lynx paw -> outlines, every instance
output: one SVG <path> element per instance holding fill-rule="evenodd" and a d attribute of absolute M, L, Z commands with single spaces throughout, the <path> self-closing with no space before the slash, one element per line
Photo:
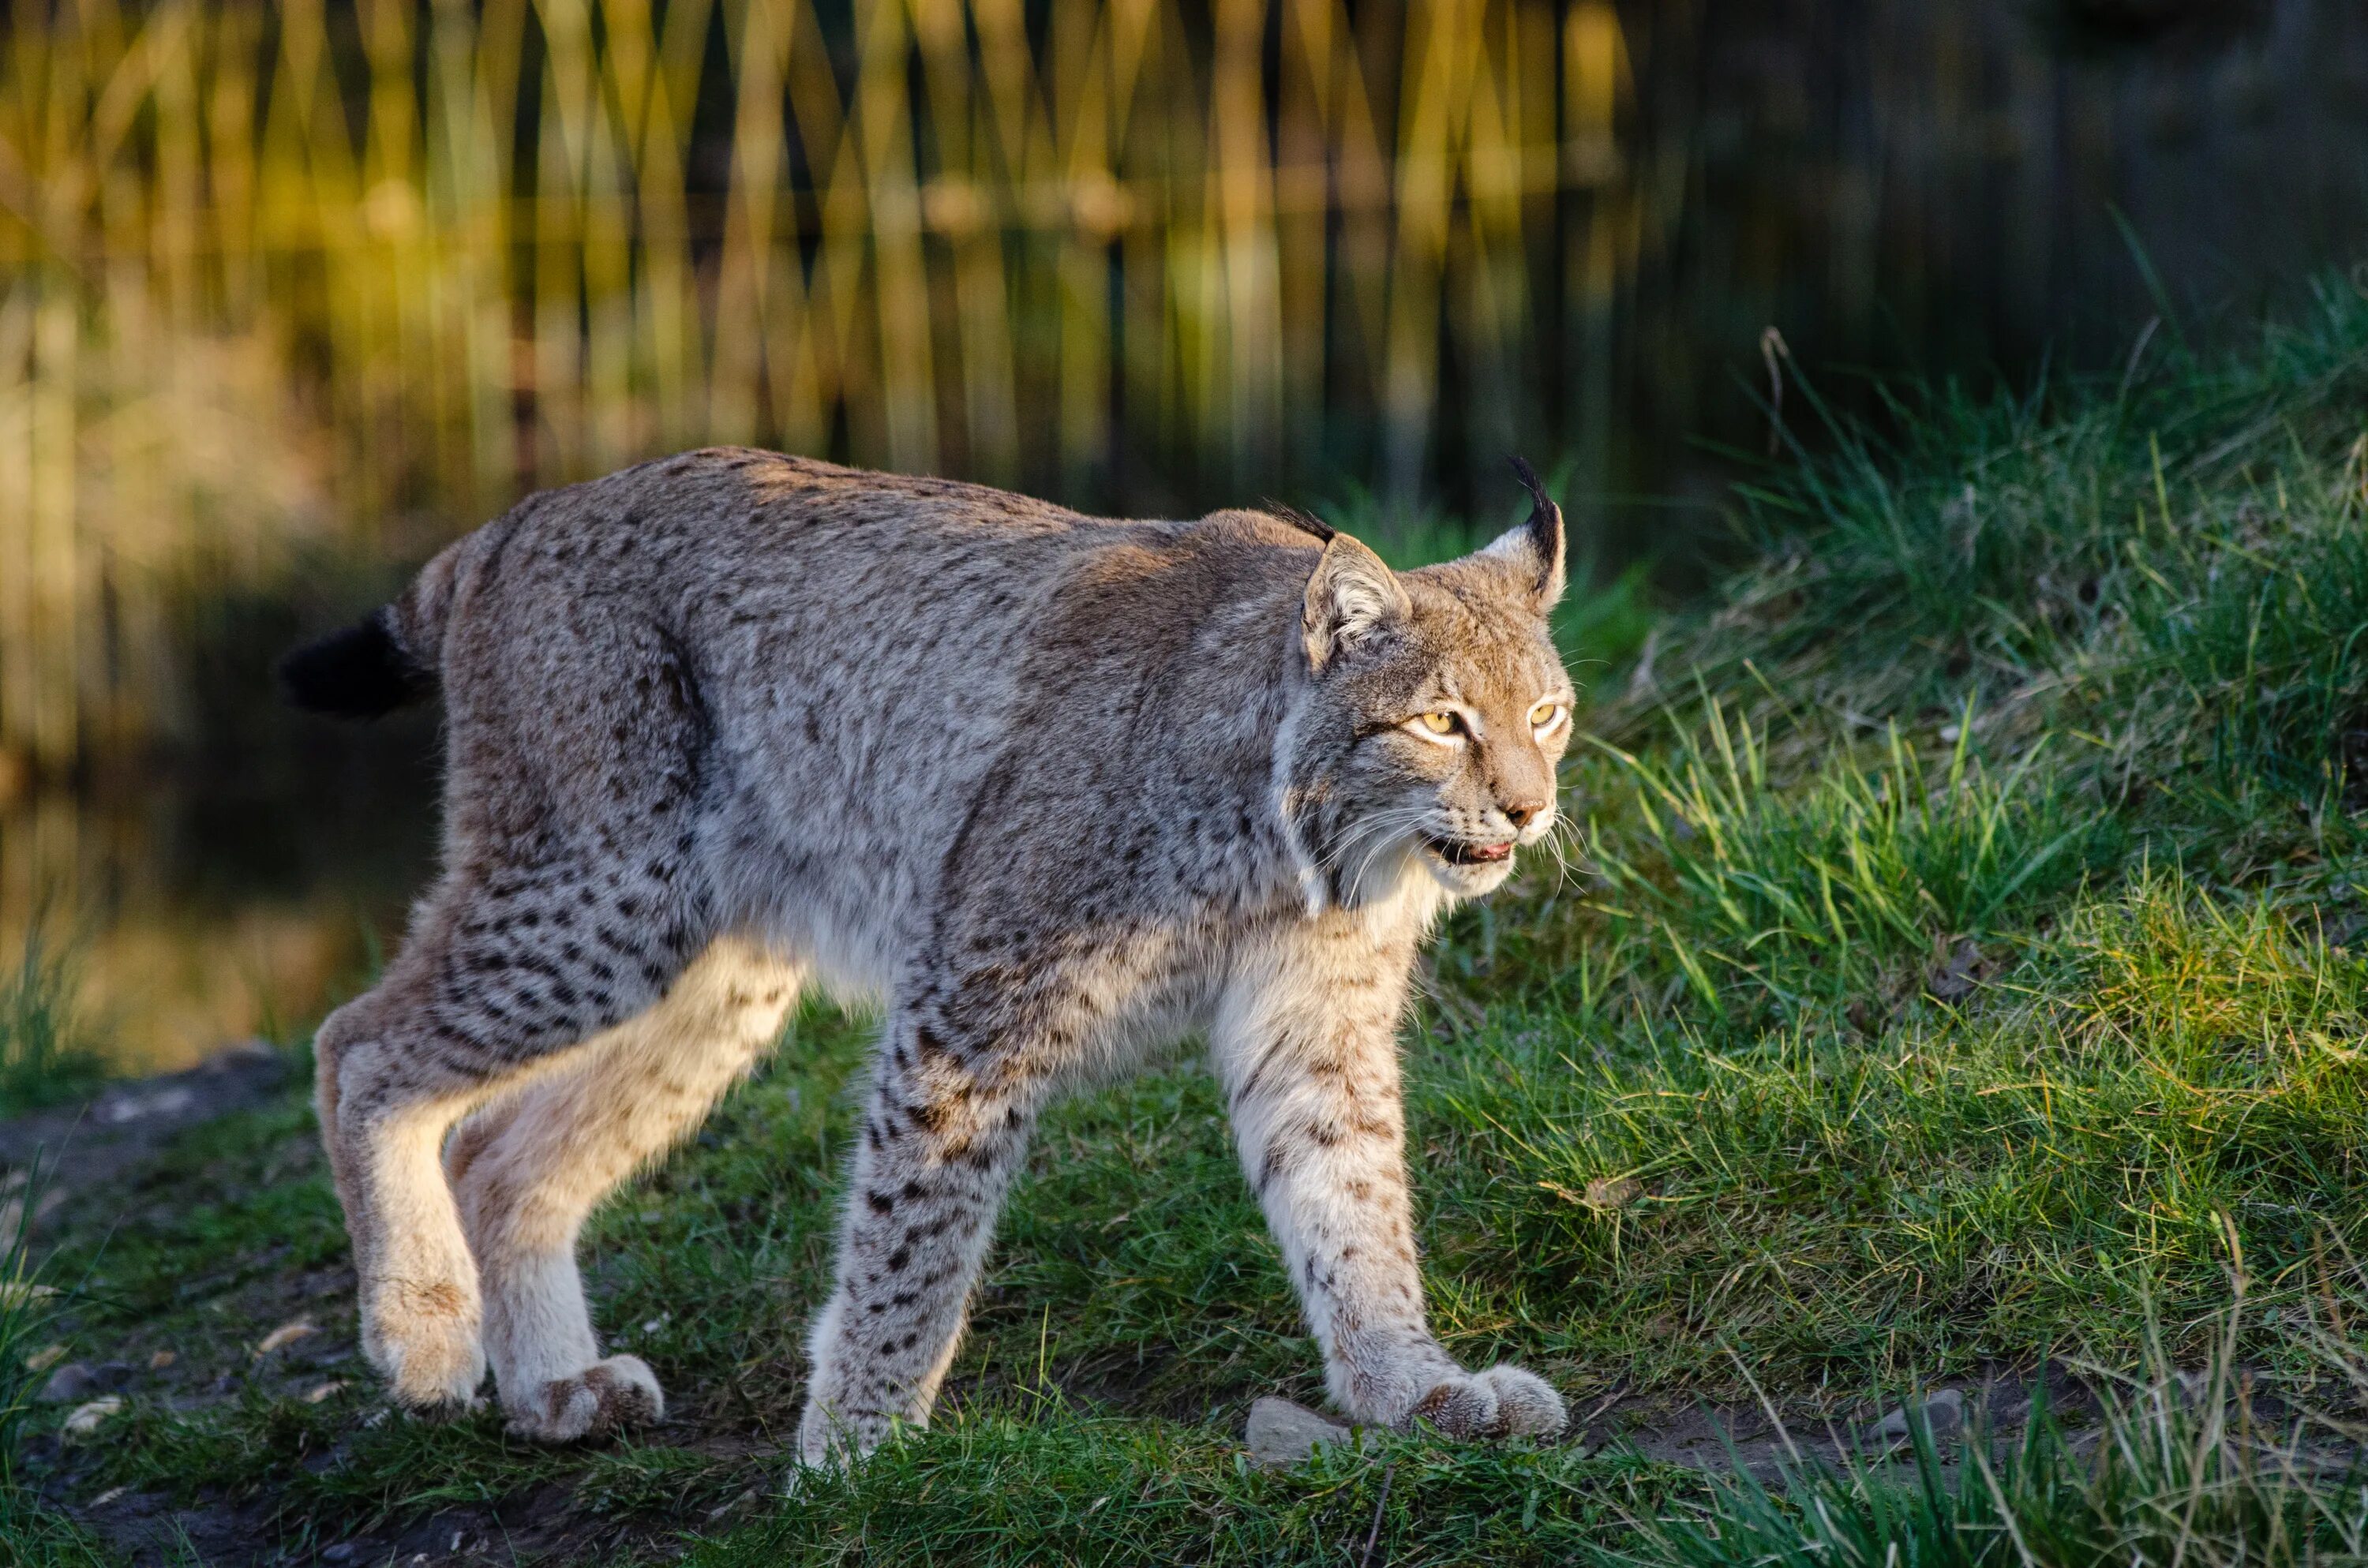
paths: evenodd
<path fill-rule="evenodd" d="M 1567 1422 L 1567 1411 L 1560 1395 L 1540 1378 L 1516 1366 L 1499 1365 L 1474 1374 L 1458 1373 L 1438 1383 L 1413 1408 L 1407 1424 L 1427 1423 L 1444 1435 L 1463 1439 L 1556 1435 Z"/>
<path fill-rule="evenodd" d="M 509 1430 L 516 1436 L 548 1444 L 562 1444 L 610 1435 L 622 1429 L 651 1424 L 664 1418 L 664 1396 L 650 1369 L 638 1358 L 620 1354 L 590 1366 L 580 1372 L 540 1385 L 517 1403 L 504 1401 L 509 1411 Z"/>
<path fill-rule="evenodd" d="M 802 1469 L 837 1469 L 860 1462 L 882 1443 L 894 1429 L 894 1422 L 887 1415 L 872 1413 L 843 1414 L 810 1401 L 802 1420 L 799 1437 L 799 1463 Z"/>
<path fill-rule="evenodd" d="M 366 1358 L 383 1375 L 394 1403 L 415 1413 L 430 1415 L 460 1414 L 474 1407 L 474 1396 L 487 1370 L 475 1312 L 456 1290 L 386 1290 L 364 1316 L 362 1338 Z"/>

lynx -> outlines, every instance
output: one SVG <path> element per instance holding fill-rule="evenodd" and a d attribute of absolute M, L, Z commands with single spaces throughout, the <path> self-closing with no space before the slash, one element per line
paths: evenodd
<path fill-rule="evenodd" d="M 1526 522 L 1470 557 L 1404 573 L 1306 514 L 1234 510 L 1187 522 L 1104 521 L 981 486 L 871 473 L 754 450 L 712 449 L 535 496 L 438 554 L 394 604 L 283 662 L 283 684 L 301 707 L 362 718 L 440 689 L 448 729 L 442 869 L 377 986 L 333 1013 L 317 1034 L 317 1113 L 358 1267 L 362 1347 L 403 1407 L 469 1406 L 489 1366 L 514 1430 L 560 1443 L 662 1417 L 661 1389 L 641 1358 L 601 1353 L 575 1266 L 578 1229 L 604 1195 L 688 1133 L 769 1046 L 803 986 L 883 1006 L 886 1016 L 852 1149 L 834 1289 L 811 1325 L 802 1460 L 846 1463 L 928 1415 L 957 1346 L 996 1214 L 1048 1099 L 1204 1038 L 1245 1170 L 1280 1247 L 1338 1405 L 1354 1420 L 1479 1438 L 1558 1431 L 1565 1407 L 1547 1382 L 1512 1365 L 1463 1369 L 1429 1330 L 1410 1214 L 1395 1032 L 1419 946 L 1442 910 L 1491 891 L 1551 825 L 1573 694 L 1546 627 L 1565 577 L 1562 515 L 1523 464 L 1535 506 Z"/>

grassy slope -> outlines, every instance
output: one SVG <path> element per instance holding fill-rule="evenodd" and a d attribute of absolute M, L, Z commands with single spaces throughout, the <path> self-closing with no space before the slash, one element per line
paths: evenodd
<path fill-rule="evenodd" d="M 2368 304 L 2331 289 L 2318 315 L 2225 367 L 2170 366 L 2135 383 L 1985 405 L 1938 396 L 1907 411 L 1896 449 L 1858 441 L 1748 497 L 1756 563 L 1646 644 L 1624 602 L 1574 607 L 1576 651 L 1609 658 L 1568 778 L 1569 864 L 1452 923 L 1407 1051 L 1429 1282 L 1440 1331 L 1467 1359 L 1514 1354 L 1545 1369 L 1585 1408 L 1616 1393 L 1738 1395 L 1743 1367 L 1789 1402 L 2069 1353 L 2126 1369 L 2155 1335 L 2173 1360 L 2203 1354 L 2241 1267 L 2250 1299 L 2242 1358 L 2299 1396 L 2328 1366 L 2307 1332 L 2353 1286 L 2368 1219 L 2362 810 L 2368 796 L 2368 536 L 2362 530 Z M 1053 1118 L 1012 1207 L 940 1430 L 853 1479 L 768 1498 L 797 1404 L 798 1327 L 821 1285 L 860 1026 L 810 1011 L 773 1067 L 650 1184 L 609 1206 L 590 1244 L 602 1322 L 658 1368 L 689 1420 L 673 1443 L 551 1455 L 506 1445 L 494 1426 L 369 1426 L 366 1391 L 291 1398 L 341 1370 L 286 1368 L 245 1347 L 299 1309 L 351 1343 L 336 1212 L 298 1106 L 201 1133 L 100 1251 L 85 1234 L 51 1267 L 93 1280 L 73 1323 L 83 1353 L 132 1361 L 168 1346 L 231 1394 L 193 1415 L 140 1392 L 105 1451 L 72 1450 L 76 1496 L 114 1483 L 278 1502 L 286 1528 L 327 1540 L 373 1520 L 562 1481 L 603 1516 L 711 1531 L 700 1562 L 968 1561 L 1352 1561 L 1372 1530 L 1391 1561 L 1560 1562 L 1690 1483 L 1633 1460 L 1414 1447 L 1277 1479 L 1245 1472 L 1228 1437 L 1254 1393 L 1319 1394 L 1314 1362 L 1203 1079 L 1185 1069 L 1075 1104 Z"/>

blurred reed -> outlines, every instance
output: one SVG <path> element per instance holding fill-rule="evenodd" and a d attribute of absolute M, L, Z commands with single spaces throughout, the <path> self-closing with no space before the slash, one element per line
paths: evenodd
<path fill-rule="evenodd" d="M 1638 219 L 1615 135 L 1632 89 L 1620 23 L 1607 0 L 1116 0 L 1039 6 L 1001 0 L 19 0 L 0 38 L 0 769 L 45 775 L 171 722 L 175 585 L 250 583 L 317 548 L 411 554 L 530 489 L 702 441 L 740 441 L 1097 496 L 1174 494 L 1178 473 L 1240 481 L 1328 466 L 1411 489 L 1446 432 L 1478 451 L 1537 437 L 1537 280 L 1549 278 L 1575 333 L 1634 257 Z"/>

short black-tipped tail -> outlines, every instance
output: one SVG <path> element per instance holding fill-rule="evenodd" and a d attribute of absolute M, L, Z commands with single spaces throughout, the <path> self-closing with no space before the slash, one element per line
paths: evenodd
<path fill-rule="evenodd" d="M 351 720 L 372 719 L 431 695 L 437 685 L 435 675 L 406 650 L 392 628 L 393 607 L 382 608 L 359 623 L 284 654 L 276 667 L 279 683 L 287 700 L 301 710 Z"/>

